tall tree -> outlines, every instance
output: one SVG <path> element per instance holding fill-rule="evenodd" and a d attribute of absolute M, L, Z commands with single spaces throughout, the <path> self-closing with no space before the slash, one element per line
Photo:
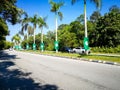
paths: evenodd
<path fill-rule="evenodd" d="M 1 42 L 0 47 L 1 49 L 4 48 L 5 44 L 3 46 L 3 42 L 6 41 L 6 37 L 9 33 L 9 31 L 7 27 L 7 22 L 9 22 L 13 24 L 16 24 L 20 18 L 23 13 L 24 13 L 22 9 L 17 8 L 16 4 L 15 6 L 16 0 L 0 0 L 0 30 L 2 30 L 0 33 L 0 44 Z"/>
<path fill-rule="evenodd" d="M 108 13 L 107 13 L 102 17 L 99 19 L 98 20 L 96 28 L 96 32 L 97 34 L 96 38 L 98 42 L 96 42 L 97 44 L 97 46 L 103 47 L 101 46 L 106 47 L 115 47 L 120 44 L 120 12 L 118 11 L 120 11 L 120 8 L 118 8 L 119 10 L 114 10 L 115 11 L 112 10 Z"/>
<path fill-rule="evenodd" d="M 23 31 L 25 30 L 21 30 L 20 29 L 19 34 L 24 37 L 24 40 L 28 40 L 29 36 L 33 35 L 34 32 L 32 26 L 28 26 L 27 29 L 27 34 Z M 22 28 L 23 28 L 23 27 L 22 26 Z"/>
<path fill-rule="evenodd" d="M 9 34 L 8 27 L 5 21 L 1 18 L 0 19 L 0 51 L 2 48 L 3 50 L 5 46 L 5 42 L 6 38 L 5 39 L 6 35 L 8 35 Z"/>
<path fill-rule="evenodd" d="M 18 20 L 20 18 L 17 18 L 21 16 L 22 13 L 23 15 L 23 10 L 16 7 L 15 2 L 16 4 L 16 0 L 0 0 L 0 17 L 2 17 L 5 21 L 12 22 L 10 23 L 15 24 Z"/>
<path fill-rule="evenodd" d="M 86 15 L 87 17 L 86 12 L 86 0 L 84 0 L 84 20 L 85 32 L 85 38 L 88 38 L 87 31 L 87 20 Z M 93 2 L 97 5 L 95 6 L 100 8 L 101 6 L 101 0 L 91 0 L 91 2 Z M 72 0 L 72 4 L 73 4 L 77 1 L 80 1 L 78 0 Z M 88 54 L 88 50 L 86 48 L 86 54 Z M 87 46 L 88 43 L 89 42 L 85 43 Z M 84 45 L 84 47 L 85 47 L 85 46 Z"/>
<path fill-rule="evenodd" d="M 62 24 L 58 26 L 58 30 L 63 30 L 64 28 L 65 27 L 69 25 L 67 24 Z"/>
<path fill-rule="evenodd" d="M 99 11 L 97 11 L 93 12 L 93 13 L 90 17 L 90 21 L 94 23 L 97 22 L 97 21 L 100 17 L 101 15 Z"/>
<path fill-rule="evenodd" d="M 78 45 L 78 41 L 76 35 L 76 33 L 72 32 L 71 32 L 70 28 L 71 30 L 71 26 L 69 25 L 67 25 L 63 27 L 61 31 L 60 29 L 58 32 L 59 34 L 60 46 L 60 50 L 64 47 L 71 47 L 71 48 L 79 46 Z M 67 43 L 66 44 L 66 42 L 67 42 Z"/>
<path fill-rule="evenodd" d="M 120 13 L 120 8 L 118 6 L 114 5 L 111 7 L 110 7 L 109 11 L 112 12 Z"/>
<path fill-rule="evenodd" d="M 33 49 L 35 50 L 36 49 L 35 38 L 35 30 L 38 24 L 38 19 L 37 15 L 34 15 L 34 16 L 30 18 L 30 20 L 33 25 L 34 34 L 34 38 Z"/>
<path fill-rule="evenodd" d="M 80 16 L 76 18 L 76 21 L 78 21 L 83 24 L 84 24 L 84 15 L 82 13 Z"/>
<path fill-rule="evenodd" d="M 20 38 L 19 34 L 17 34 L 13 36 L 11 40 L 12 40 L 12 41 L 16 47 L 16 49 L 18 49 L 20 45 L 21 40 L 21 36 Z"/>
<path fill-rule="evenodd" d="M 0 37 L 4 36 L 3 37 L 9 34 L 8 27 L 5 21 L 1 18 L 0 19 Z M 0 39 L 1 41 L 1 38 Z"/>
<path fill-rule="evenodd" d="M 56 42 L 58 42 L 57 31 L 57 26 L 58 28 L 57 23 L 57 16 L 61 17 L 60 18 L 61 21 L 63 17 L 63 16 L 62 12 L 59 11 L 60 7 L 64 5 L 64 2 L 60 2 L 56 3 L 54 1 L 50 0 L 50 2 L 49 2 L 51 6 L 51 12 L 55 13 L 55 17 L 56 29 Z M 56 52 L 58 52 L 58 49 L 56 47 Z M 58 43 L 56 43 L 57 45 L 58 47 Z"/>
<path fill-rule="evenodd" d="M 90 22 L 89 20 L 87 24 L 88 26 L 88 33 L 90 44 L 89 45 L 93 47 L 96 46 L 97 43 L 95 42 L 98 42 L 96 38 L 95 38 L 98 34 L 96 31 L 96 25 L 98 21 L 101 16 L 100 12 L 98 11 L 94 11 L 90 17 Z"/>
<path fill-rule="evenodd" d="M 28 37 L 34 34 L 34 30 L 32 26 L 29 25 L 28 28 Z"/>
<path fill-rule="evenodd" d="M 27 40 L 28 38 L 28 28 L 29 24 L 28 23 L 30 22 L 29 18 L 25 17 L 27 18 L 22 19 L 21 21 L 22 25 L 21 32 L 24 36 L 24 31 L 27 31 Z"/>
<path fill-rule="evenodd" d="M 46 18 L 48 17 L 41 18 L 43 17 L 39 17 L 38 20 L 38 25 L 40 29 L 41 27 L 41 51 L 43 52 L 44 47 L 43 38 L 43 27 L 49 28 L 48 27 L 48 26 L 46 22 Z"/>
<path fill-rule="evenodd" d="M 74 21 L 70 23 L 71 28 L 68 30 L 72 33 L 75 33 L 77 40 L 77 44 L 78 42 L 81 47 L 83 43 L 84 33 L 84 27 L 81 23 L 77 21 Z"/>
<path fill-rule="evenodd" d="M 26 47 L 26 49 L 29 49 L 29 45 L 28 41 L 29 35 L 33 34 L 33 28 L 31 27 L 29 23 L 30 23 L 30 18 L 28 16 L 26 17 L 25 18 L 21 20 L 22 26 L 21 31 L 20 31 L 22 35 L 23 33 L 24 39 L 25 40 L 27 40 Z M 25 31 L 26 33 L 24 36 Z"/>
<path fill-rule="evenodd" d="M 54 34 L 55 36 L 55 32 L 51 31 L 48 31 L 46 35 L 45 41 L 46 45 L 46 49 L 49 50 L 54 50 L 54 48 L 53 44 L 55 39 Z"/>

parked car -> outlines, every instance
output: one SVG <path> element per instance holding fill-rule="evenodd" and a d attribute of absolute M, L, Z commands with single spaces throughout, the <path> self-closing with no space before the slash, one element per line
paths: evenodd
<path fill-rule="evenodd" d="M 63 49 L 62 47 L 60 51 L 64 52 L 73 53 L 73 50 L 69 47 L 63 47 Z"/>
<path fill-rule="evenodd" d="M 11 47 L 10 46 L 9 51 L 12 51 L 14 49 Z"/>
<path fill-rule="evenodd" d="M 73 48 L 73 51 L 74 53 L 85 54 L 85 49 L 82 47 L 76 47 L 78 48 Z M 90 54 L 90 50 L 89 49 L 88 54 Z"/>

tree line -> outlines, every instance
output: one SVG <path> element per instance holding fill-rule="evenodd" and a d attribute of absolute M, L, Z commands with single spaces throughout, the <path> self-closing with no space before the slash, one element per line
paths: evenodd
<path fill-rule="evenodd" d="M 116 6 L 112 6 L 109 10 L 110 11 L 106 13 L 102 16 L 98 11 L 93 12 L 93 13 L 90 17 L 90 18 L 87 22 L 88 31 L 89 43 L 90 47 L 118 47 L 116 46 L 120 45 L 120 8 Z M 72 47 L 70 48 L 76 47 L 83 46 L 84 32 L 84 15 L 81 15 L 77 17 L 76 20 L 73 21 L 69 24 L 62 24 L 58 26 L 58 33 L 59 49 L 61 49 L 63 47 Z M 44 34 L 44 38 L 45 48 L 47 50 L 54 50 L 55 32 L 54 30 L 50 30 L 52 31 L 48 31 L 47 34 Z M 36 37 L 37 49 L 40 49 L 40 45 L 41 33 L 39 33 Z M 33 42 L 32 36 L 29 37 L 28 42 L 29 42 L 31 46 Z M 25 48 L 26 42 L 26 40 L 25 39 L 22 43 L 22 44 Z M 31 47 L 32 49 L 32 46 Z"/>
<path fill-rule="evenodd" d="M 13 23 L 11 24 L 21 23 L 22 25 L 21 31 L 14 36 L 13 36 L 12 40 L 16 46 L 22 44 L 23 48 L 26 48 L 26 45 L 29 45 L 29 48 L 33 49 L 33 43 L 35 46 L 34 50 L 35 49 L 40 49 L 41 46 L 46 50 L 53 50 L 55 49 L 54 44 L 55 40 L 59 42 L 59 49 L 66 46 L 71 48 L 76 47 L 83 46 L 83 40 L 86 35 L 85 34 L 86 27 L 87 25 L 87 29 L 89 40 L 89 46 L 92 47 L 115 47 L 119 45 L 120 45 L 120 8 L 116 6 L 113 6 L 110 8 L 108 13 L 105 13 L 102 17 L 101 15 L 99 11 L 100 10 L 95 11 L 90 17 L 85 17 L 85 13 L 77 17 L 76 20 L 73 21 L 69 24 L 63 24 L 58 26 L 58 29 L 56 25 L 56 30 L 52 30 L 47 32 L 47 34 L 43 34 L 43 27 L 49 28 L 46 22 L 46 17 L 43 18 L 36 15 L 32 16 L 34 17 L 30 17 L 21 9 L 17 8 L 15 4 L 16 2 L 16 0 L 1 0 L 0 3 L 1 4 L 0 7 L 0 31 L 1 29 L 0 38 L 0 44 L 1 50 L 6 45 L 2 43 L 6 41 L 5 37 L 9 34 L 7 23 L 8 22 Z M 62 13 L 62 12 L 59 11 L 60 7 L 64 5 L 64 4 L 65 3 L 61 2 L 56 3 L 51 0 L 49 2 L 51 6 L 51 7 L 50 11 L 55 13 L 55 16 L 59 15 L 61 20 L 63 16 Z M 90 0 L 95 2 L 97 7 L 100 7 L 100 1 L 102 0 Z M 39 34 L 35 35 L 35 30 L 37 26 L 39 27 L 41 31 Z M 24 36 L 24 39 L 21 43 L 21 40 L 20 35 Z M 76 2 L 78 0 L 72 0 L 72 3 Z M 86 0 L 84 0 L 84 6 L 86 6 Z M 21 19 L 21 16 L 24 15 L 24 19 Z M 57 22 L 57 17 L 56 19 L 56 24 Z M 85 21 L 86 21 L 86 25 L 85 25 Z M 31 25 L 32 23 L 32 27 Z M 43 45 L 44 42 L 44 46 Z"/>
<path fill-rule="evenodd" d="M 55 20 L 56 18 L 55 23 L 56 23 L 55 26 L 56 24 L 55 31 L 55 38 L 54 45 L 57 53 L 58 51 L 59 46 L 58 39 L 58 35 L 57 22 L 57 18 L 58 20 L 57 16 L 60 16 L 60 20 L 62 20 L 63 14 L 62 16 L 62 12 L 60 12 L 60 7 L 64 5 L 64 1 L 63 3 L 62 1 L 57 3 L 52 0 L 49 0 L 49 5 L 50 3 L 51 7 L 50 11 L 55 13 Z M 87 23 L 86 14 L 86 0 L 84 0 L 84 18 L 85 32 L 85 38 L 87 38 L 88 40 L 87 33 L 87 25 L 86 21 Z M 29 19 L 29 18 L 26 20 L 32 23 L 33 23 L 33 30 L 35 33 L 35 29 L 38 24 L 39 26 L 38 20 L 36 17 L 35 19 L 33 18 Z M 96 0 L 98 1 L 92 0 L 90 1 L 95 3 L 97 7 L 100 7 L 101 3 L 101 0 Z M 36 36 L 34 33 L 33 37 L 34 41 L 33 46 L 33 50 L 37 49 L 36 48 L 35 37 Z M 42 41 L 43 37 L 42 39 L 43 35 L 41 32 L 41 39 L 42 37 L 41 42 L 41 46 L 40 46 L 42 50 L 44 46 L 43 39 Z M 73 4 L 78 1 L 76 0 L 71 0 L 71 3 Z M 26 44 L 26 47 L 30 46 L 28 45 L 30 44 Z M 32 22 L 31 19 L 34 19 Z M 27 35 L 28 37 L 28 34 Z M 86 51 L 87 53 L 87 50 Z"/>

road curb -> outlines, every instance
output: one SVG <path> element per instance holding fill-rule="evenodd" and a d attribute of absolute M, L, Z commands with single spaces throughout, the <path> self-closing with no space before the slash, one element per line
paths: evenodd
<path fill-rule="evenodd" d="M 120 64 L 115 62 L 104 61 L 100 60 L 95 60 L 89 59 L 90 62 L 93 62 L 106 64 L 113 65 L 120 66 Z"/>
<path fill-rule="evenodd" d="M 100 60 L 95 60 L 91 59 L 79 58 L 72 57 L 62 56 L 52 55 L 40 54 L 41 55 L 52 56 L 56 57 L 67 58 L 75 60 L 79 60 L 91 62 L 100 63 L 104 64 L 113 65 L 120 66 L 120 64 L 115 62 L 104 61 Z"/>

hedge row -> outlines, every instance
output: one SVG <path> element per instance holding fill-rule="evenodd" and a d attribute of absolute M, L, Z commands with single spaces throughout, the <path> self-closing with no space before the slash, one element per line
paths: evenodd
<path fill-rule="evenodd" d="M 114 47 L 108 47 L 110 48 L 106 47 L 108 48 L 104 47 L 95 47 L 91 48 L 91 51 L 97 53 L 120 53 L 120 44 L 119 46 L 112 48 Z"/>

